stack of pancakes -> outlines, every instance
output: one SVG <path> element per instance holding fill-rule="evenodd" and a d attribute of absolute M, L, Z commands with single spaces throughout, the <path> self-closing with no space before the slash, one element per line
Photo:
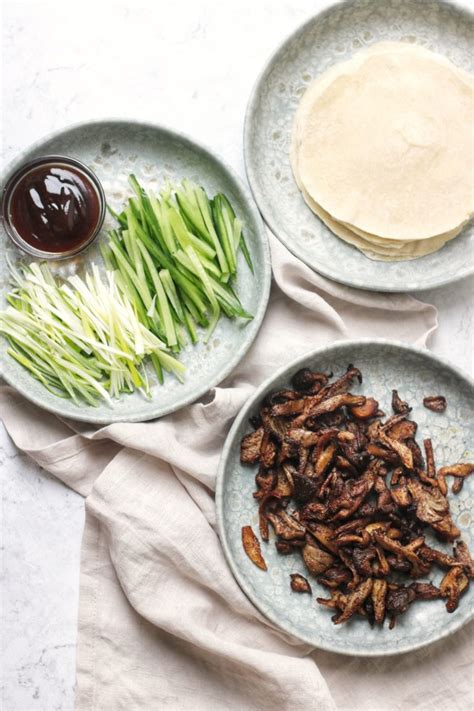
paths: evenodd
<path fill-rule="evenodd" d="M 331 67 L 311 84 L 302 98 L 294 119 L 291 152 L 292 167 L 298 185 L 308 205 L 337 236 L 355 246 L 370 258 L 378 260 L 402 260 L 413 259 L 433 252 L 458 235 L 474 213 L 474 84 L 472 76 L 443 57 L 419 46 L 385 41 L 358 53 L 350 60 Z"/>

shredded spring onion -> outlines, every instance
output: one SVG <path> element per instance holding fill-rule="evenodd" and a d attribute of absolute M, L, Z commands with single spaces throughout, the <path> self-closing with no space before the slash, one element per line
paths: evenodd
<path fill-rule="evenodd" d="M 150 397 L 150 387 L 144 363 L 145 357 L 150 356 L 159 375 L 162 369 L 173 372 L 180 380 L 186 368 L 167 352 L 167 345 L 140 321 L 133 299 L 129 299 L 117 284 L 115 272 L 107 271 L 102 278 L 95 263 L 83 279 L 75 274 L 60 284 L 45 264 L 32 263 L 28 266 L 10 267 L 15 287 L 8 296 L 9 306 L 0 315 L 0 331 L 10 342 L 8 353 L 54 394 L 95 405 L 100 398 L 110 403 L 122 393 L 139 389 L 145 396 Z"/>

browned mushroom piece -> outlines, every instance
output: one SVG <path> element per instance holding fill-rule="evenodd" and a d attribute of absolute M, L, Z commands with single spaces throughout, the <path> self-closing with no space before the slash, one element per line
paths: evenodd
<path fill-rule="evenodd" d="M 470 578 L 474 578 L 474 563 L 467 545 L 461 540 L 456 542 L 454 549 L 454 557 L 457 562 L 462 565 L 465 572 Z"/>
<path fill-rule="evenodd" d="M 318 488 L 317 482 L 313 478 L 295 471 L 292 475 L 293 479 L 293 485 L 294 489 L 293 494 L 295 502 L 299 504 L 303 504 L 314 497 Z"/>
<path fill-rule="evenodd" d="M 259 568 L 266 571 L 267 570 L 267 566 L 261 552 L 260 543 L 255 535 L 251 526 L 244 526 L 242 529 L 242 541 L 245 552 L 251 561 Z"/>
<path fill-rule="evenodd" d="M 454 557 L 442 551 L 433 548 L 423 543 L 419 550 L 419 554 L 424 560 L 435 563 L 437 565 L 442 568 L 448 568 L 459 565 L 459 561 Z"/>
<path fill-rule="evenodd" d="M 265 404 L 272 405 L 292 400 L 298 399 L 301 396 L 293 390 L 286 389 L 282 389 L 268 394 L 265 399 Z"/>
<path fill-rule="evenodd" d="M 284 555 L 288 555 L 294 553 L 295 549 L 294 542 L 283 541 L 277 540 L 275 546 L 279 554 Z"/>
<path fill-rule="evenodd" d="M 467 589 L 469 582 L 468 578 L 464 572 L 462 566 L 450 568 L 440 583 L 440 592 L 442 597 L 446 599 L 446 608 L 449 613 L 454 612 L 457 608 L 462 593 Z"/>
<path fill-rule="evenodd" d="M 344 566 L 337 565 L 327 569 L 324 574 L 318 577 L 318 582 L 323 585 L 329 588 L 338 588 L 350 582 L 352 578 L 350 571 Z"/>
<path fill-rule="evenodd" d="M 338 590 L 332 590 L 330 599 L 320 598 L 316 598 L 316 602 L 321 605 L 333 610 L 343 610 L 347 603 L 347 596 Z"/>
<path fill-rule="evenodd" d="M 379 407 L 379 403 L 375 399 L 371 398 L 367 398 L 364 404 L 354 406 L 350 408 L 351 415 L 357 420 L 365 420 L 370 419 L 376 417 Z"/>
<path fill-rule="evenodd" d="M 387 580 L 378 578 L 373 580 L 372 595 L 372 599 L 374 614 L 374 620 L 376 624 L 382 625 L 385 619 L 386 603 L 386 598 L 388 590 Z"/>
<path fill-rule="evenodd" d="M 423 442 L 425 450 L 426 462 L 426 473 L 429 479 L 433 480 L 437 480 L 435 463 L 434 459 L 434 455 L 431 438 L 426 438 Z M 446 491 L 441 492 L 445 495 Z"/>
<path fill-rule="evenodd" d="M 314 394 L 320 391 L 323 386 L 327 385 L 330 376 L 326 375 L 325 373 L 315 372 L 307 368 L 305 368 L 300 370 L 293 376 L 291 381 L 293 386 L 297 391 Z"/>
<path fill-rule="evenodd" d="M 371 456 L 379 458 L 387 462 L 394 464 L 398 464 L 399 460 L 398 454 L 393 451 L 375 443 L 370 442 L 367 447 L 367 451 Z"/>
<path fill-rule="evenodd" d="M 334 624 L 340 624 L 345 622 L 351 618 L 362 606 L 365 600 L 370 594 L 372 590 L 373 581 L 372 578 L 368 578 L 361 583 L 355 590 L 348 595 L 345 607 L 340 614 L 333 619 Z"/>
<path fill-rule="evenodd" d="M 257 486 L 257 491 L 253 495 L 255 499 L 261 499 L 271 492 L 273 490 L 276 480 L 276 474 L 275 470 L 271 469 L 267 470 L 262 467 L 260 467 L 258 472 L 255 478 L 255 482 Z"/>
<path fill-rule="evenodd" d="M 430 583 L 424 583 L 416 582 L 418 583 L 413 583 L 409 586 L 415 593 L 417 599 L 426 600 L 439 599 L 441 596 L 441 591 L 437 587 Z"/>
<path fill-rule="evenodd" d="M 260 449 L 264 434 L 264 429 L 261 427 L 255 431 L 243 437 L 241 444 L 240 457 L 241 462 L 245 464 L 255 464 L 259 459 L 260 453 Z"/>
<path fill-rule="evenodd" d="M 265 431 L 261 442 L 259 458 L 262 465 L 266 468 L 270 468 L 274 465 L 276 458 L 276 453 L 277 451 L 276 444 L 273 442 L 269 433 Z"/>
<path fill-rule="evenodd" d="M 392 486 L 390 490 L 392 498 L 398 506 L 405 508 L 409 506 L 412 500 L 410 493 L 408 489 L 407 480 L 405 476 L 400 476 L 395 486 Z"/>
<path fill-rule="evenodd" d="M 414 421 L 403 418 L 393 423 L 388 427 L 383 429 L 385 430 L 390 438 L 402 442 L 404 442 L 409 439 L 413 439 L 416 435 L 417 429 L 417 425 Z"/>
<path fill-rule="evenodd" d="M 393 439 L 384 433 L 385 432 L 379 431 L 379 440 L 382 445 L 384 445 L 395 452 L 398 456 L 401 462 L 406 469 L 412 470 L 414 465 L 412 452 L 408 446 L 399 440 Z"/>
<path fill-rule="evenodd" d="M 255 431 L 245 436 L 241 444 L 241 462 L 256 468 L 254 497 L 259 503 L 259 523 L 261 538 L 267 542 L 271 536 L 280 555 L 301 556 L 308 571 L 318 583 L 331 591 L 331 599 L 318 598 L 319 604 L 335 611 L 334 624 L 341 624 L 358 615 L 372 625 L 382 625 L 387 617 L 391 629 L 413 602 L 444 598 L 449 613 L 456 608 L 474 573 L 474 563 L 450 512 L 446 477 L 454 477 L 453 491 L 459 491 L 463 482 L 474 470 L 474 464 L 465 462 L 436 468 L 431 438 L 424 439 L 425 457 L 416 440 L 418 424 L 409 418 L 410 406 L 392 391 L 393 415 L 385 417 L 374 397 L 347 392 L 362 376 L 357 368 L 349 366 L 346 372 L 332 383 L 326 374 L 304 369 L 295 374 L 291 386 L 266 395 L 259 412 L 250 419 Z M 243 527 L 242 538 L 247 555 L 259 567 L 266 569 L 258 540 L 250 527 Z M 312 592 L 307 579 L 295 573 L 290 579 L 295 591 Z M 453 552 L 428 545 L 430 532 L 443 544 L 455 541 Z M 441 569 L 445 576 L 439 588 L 422 578 Z"/>
<path fill-rule="evenodd" d="M 390 619 L 390 623 L 389 627 L 391 630 L 395 626 L 397 616 L 405 613 L 410 605 L 416 598 L 416 594 L 414 590 L 409 587 L 406 587 L 402 585 L 391 585 L 387 591 L 386 600 L 386 612 Z"/>
<path fill-rule="evenodd" d="M 408 481 L 408 488 L 416 505 L 416 515 L 419 520 L 430 525 L 435 531 L 443 536 L 448 540 L 453 540 L 459 536 L 460 532 L 452 520 L 449 509 L 449 504 L 445 496 L 437 489 L 428 489 L 415 480 Z"/>
<path fill-rule="evenodd" d="M 303 576 L 299 574 L 290 574 L 291 581 L 290 586 L 291 584 L 291 588 L 294 592 L 303 593 L 307 593 L 312 594 L 312 590 L 310 584 L 307 579 Z"/>
<path fill-rule="evenodd" d="M 442 467 L 438 471 L 438 488 L 445 497 L 448 492 L 448 487 L 446 483 L 446 476 L 454 476 L 463 479 L 474 472 L 474 464 L 470 462 L 464 462 L 461 464 L 452 464 L 448 467 Z"/>
<path fill-rule="evenodd" d="M 398 394 L 397 390 L 393 389 L 392 392 L 392 409 L 395 414 L 406 414 L 410 412 L 412 408 L 408 404 L 407 402 L 402 400 Z"/>
<path fill-rule="evenodd" d="M 376 541 L 383 549 L 395 554 L 400 559 L 406 558 L 411 565 L 411 573 L 412 577 L 419 577 L 424 575 L 429 571 L 430 566 L 418 556 L 410 546 L 402 546 L 398 541 L 394 540 L 383 534 L 375 532 L 373 536 Z"/>
<path fill-rule="evenodd" d="M 374 547 L 370 546 L 371 547 L 361 548 L 355 547 L 352 551 L 352 560 L 357 571 L 361 576 L 370 577 L 373 575 L 373 562 L 377 557 L 377 553 Z"/>
<path fill-rule="evenodd" d="M 434 412 L 444 412 L 447 406 L 447 402 L 445 397 L 441 395 L 436 395 L 434 396 L 428 396 L 423 399 L 423 403 L 424 407 Z"/>
<path fill-rule="evenodd" d="M 295 518 L 291 516 L 285 511 L 282 509 L 275 513 L 267 512 L 267 518 L 272 525 L 278 537 L 284 540 L 303 539 L 305 536 L 306 531 L 305 526 L 301 525 Z"/>
<path fill-rule="evenodd" d="M 451 490 L 453 494 L 457 494 L 456 495 L 460 493 L 463 487 L 464 483 L 464 479 L 456 476 L 454 479 Z"/>
<path fill-rule="evenodd" d="M 302 554 L 304 562 L 308 570 L 312 575 L 316 576 L 321 574 L 331 567 L 334 562 L 334 557 L 325 551 L 314 543 L 307 543 L 302 549 Z"/>
<path fill-rule="evenodd" d="M 360 385 L 362 382 L 362 375 L 359 369 L 350 364 L 344 374 L 334 382 L 327 386 L 327 396 L 331 397 L 346 390 L 356 380 Z"/>
<path fill-rule="evenodd" d="M 316 540 L 320 544 L 331 553 L 337 554 L 338 550 L 338 547 L 335 541 L 335 535 L 334 530 L 331 526 L 318 522 L 310 521 L 307 526 L 310 533 Z"/>
<path fill-rule="evenodd" d="M 367 399 L 363 396 L 357 396 L 346 392 L 329 397 L 321 401 L 316 395 L 312 402 L 310 398 L 307 398 L 311 401 L 307 403 L 308 407 L 303 410 L 302 414 L 297 417 L 295 421 L 299 426 L 305 422 L 310 417 L 316 418 L 324 414 L 331 413 L 345 406 L 352 406 L 363 405 Z"/>

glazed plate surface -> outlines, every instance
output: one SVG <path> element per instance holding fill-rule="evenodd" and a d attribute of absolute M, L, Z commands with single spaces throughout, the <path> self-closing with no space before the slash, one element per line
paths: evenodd
<path fill-rule="evenodd" d="M 468 71 L 473 71 L 474 20 L 471 12 L 453 4 L 436 0 L 349 0 L 334 5 L 315 16 L 288 38 L 269 60 L 255 86 L 248 105 L 244 138 L 245 161 L 249 183 L 264 219 L 277 237 L 292 253 L 316 271 L 343 284 L 364 289 L 389 292 L 405 292 L 438 287 L 461 279 L 474 272 L 474 227 L 472 223 L 457 237 L 437 252 L 419 259 L 401 262 L 372 261 L 357 249 L 335 236 L 307 206 L 294 180 L 289 159 L 291 125 L 299 102 L 309 84 L 319 75 L 334 64 L 347 60 L 356 52 L 375 43 L 388 40 L 415 43 L 446 56 L 455 64 Z"/>
<path fill-rule="evenodd" d="M 155 125 L 129 121 L 111 120 L 82 124 L 64 130 L 39 142 L 21 154 L 6 172 L 5 178 L 24 162 L 41 155 L 62 154 L 78 158 L 92 168 L 101 181 L 109 204 L 116 210 L 120 210 L 127 197 L 133 194 L 127 180 L 132 172 L 144 186 L 159 191 L 166 179 L 176 183 L 187 177 L 203 185 L 211 195 L 221 191 L 227 195 L 242 223 L 254 266 L 255 276 L 248 269 L 243 256 L 239 254 L 239 274 L 237 291 L 244 307 L 255 316 L 249 323 L 221 318 L 208 344 L 189 345 L 178 356 L 186 366 L 185 382 L 181 384 L 174 376 L 168 374 L 163 385 L 159 385 L 152 374 L 152 397 L 149 401 L 139 393 L 124 395 L 111 407 L 105 404 L 94 407 L 86 405 L 80 406 L 51 394 L 8 355 L 6 341 L 0 337 L 0 367 L 3 378 L 26 397 L 42 407 L 65 417 L 97 423 L 120 421 L 144 421 L 165 415 L 194 401 L 225 378 L 239 362 L 256 336 L 265 312 L 270 287 L 271 271 L 268 244 L 264 226 L 250 194 L 233 172 L 211 153 L 186 137 Z M 99 240 L 107 240 L 106 231 L 115 225 L 109 215 L 99 237 L 91 247 L 80 255 L 66 260 L 49 263 L 55 273 L 64 276 L 78 272 L 92 262 L 103 263 L 98 248 Z M 13 261 L 25 256 L 13 245 L 0 225 L 1 254 L 0 277 L 0 307 L 4 308 L 9 285 L 6 255 Z"/>
<path fill-rule="evenodd" d="M 418 425 L 417 439 L 420 444 L 425 437 L 432 437 L 437 466 L 463 461 L 472 461 L 474 457 L 474 384 L 457 369 L 426 351 L 379 339 L 340 342 L 306 355 L 280 370 L 260 387 L 238 415 L 227 438 L 218 473 L 217 504 L 220 535 L 228 562 L 238 582 L 253 604 L 277 626 L 308 644 L 330 651 L 359 656 L 371 656 L 403 653 L 425 646 L 459 629 L 473 617 L 474 589 L 472 583 L 454 613 L 447 614 L 443 600 L 418 602 L 399 618 L 394 629 L 389 631 L 387 620 L 384 626 L 371 629 L 365 620 L 355 619 L 344 625 L 335 626 L 331 620 L 331 612 L 314 602 L 317 596 L 328 597 L 328 590 L 316 582 L 307 572 L 300 554 L 279 555 L 275 548 L 273 532 L 268 543 L 260 543 L 268 568 L 266 572 L 259 570 L 249 559 L 242 548 L 241 529 L 248 524 L 258 533 L 258 507 L 254 497 L 256 467 L 243 466 L 240 462 L 240 442 L 243 435 L 252 431 L 248 418 L 257 414 L 261 402 L 267 393 L 290 385 L 291 376 L 303 367 L 341 375 L 351 362 L 363 372 L 363 384 L 351 387 L 351 392 L 375 396 L 385 413 L 391 413 L 391 392 L 394 387 L 413 408 L 411 416 Z M 474 550 L 474 535 L 472 523 L 472 509 L 474 490 L 474 476 L 467 479 L 459 496 L 448 493 L 452 514 L 470 551 Z M 449 404 L 444 414 L 437 414 L 423 407 L 423 396 L 443 393 Z M 295 594 L 290 588 L 290 573 L 306 574 L 311 583 L 314 594 Z M 441 580 L 442 572 L 434 567 L 430 578 L 436 585 Z M 427 540 L 440 549 L 451 550 L 428 536 Z"/>

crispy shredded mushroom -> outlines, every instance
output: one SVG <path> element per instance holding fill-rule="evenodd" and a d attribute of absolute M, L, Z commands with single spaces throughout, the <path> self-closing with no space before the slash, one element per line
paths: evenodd
<path fill-rule="evenodd" d="M 251 526 L 244 526 L 242 529 L 242 539 L 244 550 L 251 561 L 259 568 L 263 570 L 267 570 L 267 566 L 261 552 L 260 543 L 255 535 Z"/>
<path fill-rule="evenodd" d="M 423 399 L 423 403 L 424 407 L 432 411 L 437 412 L 444 412 L 447 406 L 447 402 L 445 397 L 441 395 L 434 396 L 428 396 Z"/>
<path fill-rule="evenodd" d="M 291 584 L 291 588 L 294 592 L 303 593 L 307 593 L 312 594 L 312 590 L 310 584 L 307 579 L 303 576 L 299 574 L 290 574 L 291 581 L 290 586 Z"/>
<path fill-rule="evenodd" d="M 383 625 L 386 619 L 391 629 L 412 604 L 422 601 L 444 599 L 448 612 L 454 611 L 474 574 L 474 563 L 450 512 L 446 477 L 454 477 L 453 491 L 459 491 L 463 482 L 474 470 L 474 464 L 465 462 L 437 468 L 431 438 L 424 439 L 424 456 L 416 440 L 417 424 L 410 417 L 411 407 L 392 390 L 392 416 L 385 417 L 376 399 L 351 393 L 348 389 L 363 381 L 360 371 L 351 364 L 342 376 L 331 383 L 331 375 L 303 368 L 292 377 L 292 389 L 283 389 L 267 395 L 258 414 L 250 420 L 255 430 L 241 440 L 241 462 L 258 466 L 254 496 L 259 505 L 259 526 L 262 539 L 267 542 L 274 536 L 276 549 L 281 555 L 300 554 L 310 577 L 329 591 L 330 598 L 317 597 L 317 603 L 334 611 L 333 624 L 341 624 L 355 617 L 364 619 L 371 625 Z M 259 543 L 250 527 L 244 527 L 242 534 L 246 553 L 257 566 L 266 569 Z M 311 584 L 300 574 L 291 574 L 291 586 L 294 591 L 311 593 Z M 444 576 L 438 588 L 425 579 L 438 568 Z M 427 538 L 430 533 L 443 544 L 456 543 L 450 550 L 431 545 Z"/>
<path fill-rule="evenodd" d="M 395 414 L 408 414 L 412 409 L 407 402 L 402 400 L 399 396 L 397 390 L 393 389 L 392 392 L 392 409 Z"/>

